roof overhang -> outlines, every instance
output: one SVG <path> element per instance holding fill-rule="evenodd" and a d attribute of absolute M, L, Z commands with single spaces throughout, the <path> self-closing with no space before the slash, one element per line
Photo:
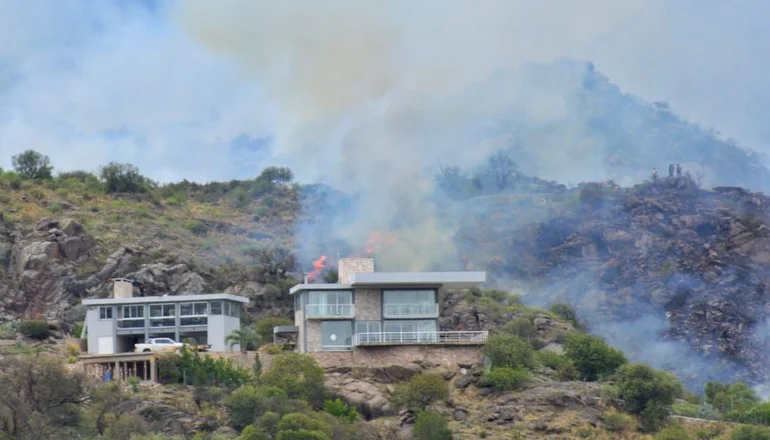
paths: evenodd
<path fill-rule="evenodd" d="M 294 326 L 275 326 L 274 329 L 273 333 L 275 334 L 294 333 L 298 333 L 298 327 Z"/>
<path fill-rule="evenodd" d="M 453 289 L 466 289 L 476 287 L 486 282 L 486 272 L 480 271 L 454 271 L 450 272 L 383 272 L 357 273 L 350 275 L 350 284 L 297 284 L 289 290 L 291 294 L 307 290 L 317 291 L 322 290 L 347 290 L 360 287 L 435 287 Z"/>
<path fill-rule="evenodd" d="M 249 299 L 245 297 L 231 294 L 194 294 L 192 295 L 180 295 L 160 296 L 140 297 L 118 298 L 92 299 L 83 299 L 82 304 L 87 306 L 108 305 L 137 304 L 160 303 L 194 302 L 197 301 L 206 301 L 227 300 L 245 304 L 249 304 Z"/>

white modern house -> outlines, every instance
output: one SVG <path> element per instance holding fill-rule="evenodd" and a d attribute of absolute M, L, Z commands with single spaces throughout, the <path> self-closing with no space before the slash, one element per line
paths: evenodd
<path fill-rule="evenodd" d="M 439 331 L 438 320 L 440 312 L 439 299 L 442 289 L 466 289 L 476 287 L 486 281 L 486 273 L 469 271 L 443 272 L 375 272 L 373 258 L 343 258 L 338 263 L 339 283 L 305 283 L 294 286 L 289 292 L 294 296 L 295 310 L 295 327 L 276 327 L 275 333 L 296 333 L 297 348 L 299 352 L 308 353 L 330 351 L 350 351 L 358 347 L 412 345 L 480 345 L 486 342 L 488 332 L 478 331 Z"/>
<path fill-rule="evenodd" d="M 87 335 L 88 355 L 104 355 L 131 352 L 136 344 L 151 338 L 171 338 L 181 343 L 193 338 L 197 344 L 210 344 L 211 351 L 222 352 L 240 350 L 237 345 L 230 347 L 225 341 L 230 332 L 240 328 L 240 314 L 245 304 L 249 302 L 248 298 L 229 294 L 204 294 L 167 296 L 133 297 L 133 281 L 125 279 L 114 279 L 114 298 L 82 300 L 87 307 L 84 331 Z"/>

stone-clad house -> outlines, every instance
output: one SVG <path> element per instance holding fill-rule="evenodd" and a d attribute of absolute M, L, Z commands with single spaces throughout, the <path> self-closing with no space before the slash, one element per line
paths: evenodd
<path fill-rule="evenodd" d="M 485 282 L 486 272 L 461 271 L 451 272 L 374 272 L 374 258 L 343 258 L 338 263 L 339 278 L 337 283 L 308 283 L 306 278 L 304 283 L 295 286 L 289 291 L 294 297 L 295 320 L 294 327 L 275 327 L 276 334 L 294 333 L 298 351 L 302 353 L 341 352 L 353 352 L 366 347 L 482 345 L 486 341 L 487 331 L 439 331 L 438 320 L 440 311 L 439 298 L 443 289 L 465 289 L 475 287 Z"/>

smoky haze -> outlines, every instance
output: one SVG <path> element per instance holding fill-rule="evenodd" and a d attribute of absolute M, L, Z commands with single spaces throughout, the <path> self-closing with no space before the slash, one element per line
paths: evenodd
<path fill-rule="evenodd" d="M 383 249 L 377 259 L 381 268 L 418 270 L 436 266 L 454 255 L 450 229 L 445 227 L 428 201 L 432 191 L 431 175 L 425 171 L 442 162 L 472 167 L 506 141 L 498 139 L 475 144 L 437 141 L 453 119 L 464 119 L 462 106 L 435 106 L 434 97 L 456 91 L 503 68 L 514 68 L 526 62 L 549 62 L 561 56 L 586 56 L 594 41 L 606 33 L 641 32 L 640 18 L 655 15 L 662 2 L 596 0 L 590 9 L 570 1 L 532 2 L 488 1 L 472 5 L 465 1 L 381 2 L 329 1 L 316 8 L 306 1 L 275 2 L 201 1 L 180 2 L 176 16 L 184 29 L 215 52 L 239 60 L 245 72 L 260 81 L 277 109 L 275 154 L 292 165 L 302 179 L 325 182 L 361 196 L 356 212 L 345 213 L 358 219 L 347 228 L 329 231 L 353 246 L 361 246 L 373 230 L 393 230 L 396 223 L 407 224 L 395 244 Z M 532 93 L 521 98 L 529 105 L 528 117 L 542 123 L 565 117 L 568 105 L 561 96 Z M 553 160 L 543 170 L 551 172 L 566 165 L 567 156 Z M 489 111 L 506 111 L 489 99 Z M 577 122 L 573 130 L 580 131 L 584 128 Z M 487 103 L 475 101 L 475 109 Z"/>

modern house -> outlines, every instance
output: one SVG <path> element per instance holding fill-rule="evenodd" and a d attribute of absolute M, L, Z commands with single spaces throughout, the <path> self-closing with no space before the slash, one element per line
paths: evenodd
<path fill-rule="evenodd" d="M 304 283 L 294 286 L 289 292 L 294 296 L 295 310 L 295 328 L 275 328 L 276 333 L 296 332 L 297 350 L 303 353 L 334 351 L 350 351 L 357 347 L 411 345 L 482 345 L 486 340 L 488 332 L 474 331 L 440 331 L 438 321 L 440 311 L 439 300 L 442 289 L 465 289 L 475 287 L 485 282 L 487 273 L 466 271 L 450 272 L 375 272 L 373 258 L 346 258 L 340 260 L 338 266 L 339 280 L 336 284 L 310 283 L 305 279 Z"/>
<path fill-rule="evenodd" d="M 99 355 L 131 352 L 135 344 L 151 338 L 171 338 L 182 343 L 191 338 L 201 345 L 210 344 L 212 351 L 221 352 L 239 350 L 238 346 L 229 347 L 225 339 L 232 331 L 240 328 L 240 314 L 244 304 L 250 302 L 247 298 L 229 294 L 200 294 L 192 295 L 137 297 L 133 296 L 133 281 L 125 279 L 114 279 L 114 297 L 105 299 L 85 299 L 82 303 L 88 307 L 86 317 L 84 330 L 87 335 L 88 355 Z"/>

